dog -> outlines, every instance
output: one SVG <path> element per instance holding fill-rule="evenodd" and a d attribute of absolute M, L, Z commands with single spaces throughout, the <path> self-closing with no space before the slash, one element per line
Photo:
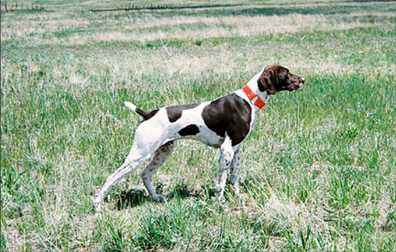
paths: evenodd
<path fill-rule="evenodd" d="M 228 173 L 230 174 L 229 180 L 235 193 L 239 195 L 238 177 L 240 166 L 240 144 L 247 137 L 254 127 L 258 112 L 266 107 L 270 97 L 283 90 L 292 91 L 299 89 L 304 83 L 304 78 L 291 73 L 286 67 L 276 64 L 265 67 L 240 89 L 232 93 L 212 101 L 185 105 L 179 105 L 169 106 L 147 112 L 128 102 L 124 102 L 127 108 L 141 116 L 143 120 L 136 129 L 134 142 L 125 161 L 112 175 L 108 177 L 105 183 L 94 199 L 95 210 L 99 210 L 106 194 L 114 185 L 137 168 L 145 160 L 152 159 L 141 174 L 146 189 L 153 200 L 159 202 L 164 202 L 165 198 L 155 192 L 152 182 L 152 177 L 158 169 L 165 161 L 174 147 L 175 141 L 181 138 L 193 138 L 215 148 L 220 148 L 219 174 L 216 180 L 215 190 L 218 198 L 223 199 Z"/>

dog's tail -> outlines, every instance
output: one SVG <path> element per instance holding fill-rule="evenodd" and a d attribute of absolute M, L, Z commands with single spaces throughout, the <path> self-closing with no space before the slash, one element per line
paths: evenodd
<path fill-rule="evenodd" d="M 137 107 L 137 106 L 130 102 L 126 101 L 125 100 L 124 104 L 129 110 L 135 112 L 141 116 L 146 120 L 148 119 L 148 113 Z"/>

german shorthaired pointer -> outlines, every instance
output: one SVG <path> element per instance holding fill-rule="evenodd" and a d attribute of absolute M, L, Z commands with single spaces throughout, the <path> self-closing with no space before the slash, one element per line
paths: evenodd
<path fill-rule="evenodd" d="M 144 161 L 151 158 L 150 162 L 141 174 L 145 187 L 153 200 L 163 202 L 164 198 L 156 193 L 152 183 L 152 176 L 165 161 L 173 149 L 175 140 L 185 137 L 196 139 L 206 144 L 220 149 L 220 167 L 216 185 L 216 191 L 219 199 L 222 199 L 227 178 L 227 172 L 230 172 L 230 182 L 235 192 L 239 194 L 238 181 L 238 175 L 240 168 L 239 148 L 241 143 L 253 129 L 258 111 L 266 106 L 270 95 L 274 95 L 278 92 L 284 90 L 293 91 L 301 87 L 305 79 L 290 73 L 288 69 L 280 65 L 269 65 L 258 73 L 242 88 L 228 95 L 219 98 L 213 101 L 186 105 L 178 105 L 165 107 L 146 112 L 129 102 L 124 102 L 128 108 L 143 117 L 143 120 L 137 128 L 133 145 L 125 161 L 106 181 L 102 189 L 98 192 L 94 201 L 96 209 L 99 210 L 101 203 L 109 189 L 124 177 L 133 171 Z"/>

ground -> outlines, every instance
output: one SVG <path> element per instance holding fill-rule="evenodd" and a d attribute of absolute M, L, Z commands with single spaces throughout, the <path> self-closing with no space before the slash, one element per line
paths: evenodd
<path fill-rule="evenodd" d="M 15 5 L 15 1 L 2 1 L 1 28 L 1 250 L 17 251 L 68 250 L 103 250 L 107 251 L 172 250 L 204 251 L 309 250 L 395 251 L 396 235 L 396 3 L 392 1 L 226 1 L 153 1 L 65 1 L 41 0 Z M 286 66 L 294 73 L 304 76 L 306 85 L 296 92 L 276 95 L 260 115 L 255 130 L 242 145 L 242 194 L 240 198 L 228 190 L 225 203 L 213 199 L 213 180 L 218 170 L 218 151 L 193 141 L 180 141 L 172 156 L 160 170 L 154 180 L 168 201 L 163 204 L 154 203 L 148 198 L 138 174 L 130 176 L 113 189 L 107 199 L 103 213 L 95 215 L 92 205 L 92 196 L 105 180 L 124 160 L 133 141 L 133 132 L 140 118 L 123 107 L 123 101 L 131 101 L 146 110 L 166 105 L 188 103 L 210 100 L 238 89 L 264 66 L 277 62 Z M 8 13 L 4 7 L 4 2 L 8 2 Z"/>

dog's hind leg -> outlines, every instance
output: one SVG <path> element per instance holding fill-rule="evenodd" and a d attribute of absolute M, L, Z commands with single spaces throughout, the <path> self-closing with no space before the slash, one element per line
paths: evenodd
<path fill-rule="evenodd" d="M 151 161 L 141 174 L 142 179 L 147 190 L 150 195 L 154 201 L 160 202 L 164 202 L 165 200 L 162 196 L 157 194 L 153 186 L 152 181 L 152 177 L 158 169 L 166 160 L 168 158 L 174 147 L 174 143 L 175 142 L 171 141 L 159 147 L 157 151 L 155 152 Z"/>
<path fill-rule="evenodd" d="M 118 182 L 125 176 L 129 174 L 135 170 L 142 162 L 150 158 L 155 151 L 160 147 L 164 140 L 164 133 L 161 127 L 154 123 L 149 123 L 145 121 L 136 129 L 134 142 L 130 151 L 125 161 L 112 175 L 108 177 L 104 185 L 95 198 L 94 203 L 96 209 L 99 210 L 102 202 L 107 192 Z"/>
<path fill-rule="evenodd" d="M 151 156 L 150 152 L 143 151 L 139 151 L 139 150 L 134 143 L 125 161 L 112 175 L 108 177 L 105 183 L 101 189 L 97 194 L 94 200 L 94 206 L 97 211 L 99 211 L 102 203 L 106 194 L 111 188 L 113 186 L 118 182 L 125 176 L 129 174 L 137 168 L 139 164 L 146 160 Z"/>

